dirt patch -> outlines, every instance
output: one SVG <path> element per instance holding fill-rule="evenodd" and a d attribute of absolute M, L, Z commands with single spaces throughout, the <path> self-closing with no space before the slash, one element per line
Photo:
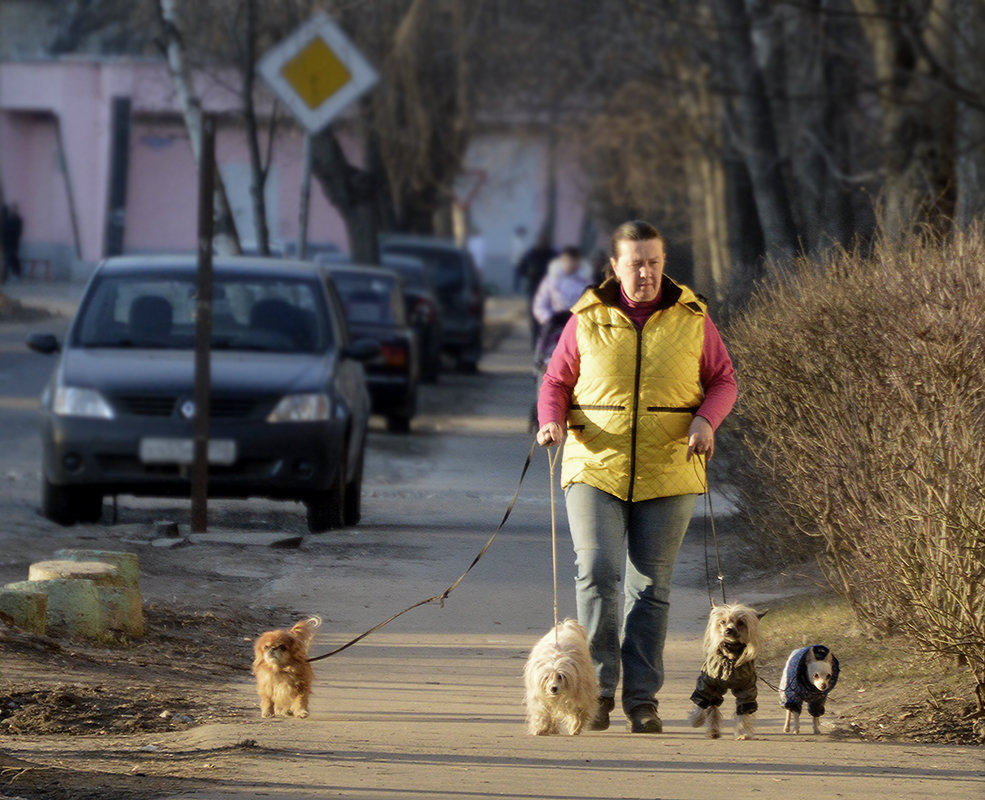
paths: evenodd
<path fill-rule="evenodd" d="M 912 644 L 899 638 L 871 639 L 858 625 L 847 603 L 827 590 L 772 603 L 763 623 L 767 642 L 757 662 L 762 675 L 777 683 L 791 647 L 821 642 L 831 648 L 842 666 L 839 681 L 828 701 L 824 723 L 837 738 L 871 741 L 902 741 L 976 745 L 985 744 L 985 719 L 977 715 L 966 668 L 921 653 L 911 653 Z"/>
<path fill-rule="evenodd" d="M 3 670 L 0 679 L 0 734 L 9 736 L 94 737 L 133 736 L 183 730 L 197 725 L 252 717 L 257 712 L 221 689 L 229 684 L 249 681 L 252 637 L 230 635 L 232 631 L 261 630 L 270 626 L 269 619 L 240 608 L 234 618 L 211 612 L 196 612 L 151 605 L 145 608 L 146 635 L 139 640 L 115 640 L 98 647 L 37 637 L 0 624 L 0 647 L 3 653 Z M 146 774 L 136 766 L 130 774 L 91 773 L 34 764 L 0 754 L 0 797 L 88 800 L 124 800 L 153 797 L 189 789 L 189 780 Z"/>
<path fill-rule="evenodd" d="M 189 788 L 187 781 L 152 778 L 139 774 L 127 775 L 116 775 L 104 773 L 91 773 L 41 766 L 0 754 L 0 798 L 22 798 L 33 800 L 142 800 L 176 793 Z"/>
<path fill-rule="evenodd" d="M 218 686 L 249 677 L 252 642 L 229 637 L 230 630 L 241 629 L 245 619 L 223 619 L 214 613 L 180 612 L 152 605 L 144 610 L 148 634 L 138 640 L 114 641 L 107 647 L 67 646 L 46 637 L 36 637 L 8 628 L 0 631 L 0 640 L 5 652 L 4 680 L 0 684 L 0 731 L 9 735 L 97 735 L 146 733 L 187 728 L 191 725 L 242 717 L 247 709 L 228 707 L 217 691 Z M 265 624 L 257 619 L 244 622 L 257 629 Z"/>

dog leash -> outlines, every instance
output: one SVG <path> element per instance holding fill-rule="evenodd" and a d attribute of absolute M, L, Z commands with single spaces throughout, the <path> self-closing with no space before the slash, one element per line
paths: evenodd
<path fill-rule="evenodd" d="M 725 580 L 722 567 L 720 550 L 712 504 L 708 476 L 708 460 L 706 455 L 695 454 L 704 467 L 704 484 L 706 513 L 704 527 L 704 563 L 706 575 L 706 585 L 711 607 L 715 605 L 711 589 L 711 577 L 708 564 L 708 534 L 709 522 L 713 539 L 718 582 L 720 586 L 723 603 L 727 604 L 725 585 Z"/>
<path fill-rule="evenodd" d="M 444 601 L 459 585 L 485 554 L 509 518 L 516 504 L 523 481 L 532 462 L 537 445 L 536 439 L 532 445 L 524 463 L 516 488 L 502 519 L 498 526 L 463 573 L 441 593 L 420 601 L 396 613 L 342 645 L 327 653 L 306 659 L 309 663 L 332 657 L 344 651 L 408 612 L 417 608 L 438 601 L 443 608 Z M 555 600 L 555 618 L 556 616 L 556 598 Z"/>
<path fill-rule="evenodd" d="M 549 447 L 547 452 L 550 482 L 550 505 L 553 581 L 553 602 L 555 645 L 558 646 L 558 626 L 559 622 L 558 605 L 558 576 L 556 532 L 555 487 L 555 468 L 560 456 L 561 450 L 559 446 L 552 457 Z"/>

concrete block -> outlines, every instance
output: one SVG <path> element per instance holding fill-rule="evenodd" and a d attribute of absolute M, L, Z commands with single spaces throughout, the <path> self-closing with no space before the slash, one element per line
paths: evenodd
<path fill-rule="evenodd" d="M 142 613 L 142 598 L 139 591 L 127 587 L 105 586 L 96 586 L 102 615 L 102 623 L 105 630 L 124 634 L 138 638 L 144 634 L 144 623 Z"/>
<path fill-rule="evenodd" d="M 86 562 L 91 561 L 107 563 L 116 566 L 125 586 L 139 591 L 140 566 L 137 554 L 124 551 L 116 551 L 89 549 L 60 549 L 55 552 L 54 557 L 61 560 Z"/>
<path fill-rule="evenodd" d="M 18 589 L 24 587 L 28 590 L 46 594 L 46 625 L 48 634 L 87 638 L 97 638 L 103 631 L 101 606 L 96 584 L 92 580 L 76 578 L 56 578 L 13 583 L 6 587 Z"/>
<path fill-rule="evenodd" d="M 46 631 L 47 595 L 31 588 L 28 581 L 9 584 L 0 590 L 0 611 L 10 616 L 19 628 L 38 635 L 44 635 Z"/>
<path fill-rule="evenodd" d="M 110 586 L 123 586 L 123 581 L 116 566 L 107 562 L 87 561 L 48 560 L 32 563 L 29 568 L 28 581 L 39 581 L 59 579 L 91 580 L 95 585 Z"/>

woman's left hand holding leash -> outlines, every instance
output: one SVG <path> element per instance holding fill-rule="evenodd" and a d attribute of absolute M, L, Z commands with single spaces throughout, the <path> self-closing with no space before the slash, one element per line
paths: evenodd
<path fill-rule="evenodd" d="M 703 455 L 706 461 L 711 459 L 713 455 L 715 442 L 713 429 L 708 420 L 701 416 L 696 415 L 691 422 L 688 433 L 688 445 L 686 458 L 689 462 L 694 454 Z M 538 442 L 540 435 L 538 432 Z"/>

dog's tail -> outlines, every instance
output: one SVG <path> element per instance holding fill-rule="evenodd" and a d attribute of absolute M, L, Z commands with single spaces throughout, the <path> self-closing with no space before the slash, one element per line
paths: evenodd
<path fill-rule="evenodd" d="M 291 631 L 293 634 L 304 640 L 307 645 L 313 637 L 316 629 L 322 625 L 322 618 L 316 614 L 310 617 L 299 621 L 292 626 Z"/>

